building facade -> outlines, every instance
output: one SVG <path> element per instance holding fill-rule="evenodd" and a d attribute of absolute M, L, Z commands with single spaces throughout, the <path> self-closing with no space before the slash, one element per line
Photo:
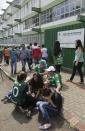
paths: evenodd
<path fill-rule="evenodd" d="M 14 45 L 27 44 L 37 42 L 39 45 L 44 44 L 46 45 L 49 50 L 49 60 L 52 64 L 52 54 L 53 44 L 56 39 L 58 39 L 58 32 L 63 33 L 59 31 L 73 30 L 78 29 L 85 28 L 85 23 L 84 25 L 85 19 L 85 0 L 14 0 L 11 2 L 7 1 L 7 2 L 9 5 L 7 9 L 3 9 L 4 12 L 3 13 L 0 17 L 0 44 L 3 45 L 10 45 L 16 44 Z M 64 66 L 67 68 L 72 68 L 72 64 L 74 51 L 74 48 L 69 48 L 69 46 L 63 48 L 64 60 Z"/>
<path fill-rule="evenodd" d="M 62 23 L 66 23 L 70 21 L 76 21 L 76 17 L 79 13 L 80 14 L 84 13 L 85 9 L 85 0 L 46 0 L 15 0 L 12 2 L 7 1 L 7 2 L 9 5 L 7 9 L 3 9 L 4 12 L 3 13 L 0 18 L 0 44 L 20 44 L 24 43 L 27 44 L 37 42 L 40 44 L 44 44 L 44 40 L 45 38 L 44 33 L 46 29 L 49 29 L 57 26 L 58 25 Z M 33 9 L 34 6 L 34 11 Z"/>

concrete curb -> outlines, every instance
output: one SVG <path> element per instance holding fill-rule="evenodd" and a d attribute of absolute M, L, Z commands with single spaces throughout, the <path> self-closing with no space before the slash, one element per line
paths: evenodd
<path fill-rule="evenodd" d="M 14 78 L 9 75 L 6 71 L 3 71 L 5 70 L 0 67 L 0 69 L 10 80 L 14 82 L 16 80 Z"/>

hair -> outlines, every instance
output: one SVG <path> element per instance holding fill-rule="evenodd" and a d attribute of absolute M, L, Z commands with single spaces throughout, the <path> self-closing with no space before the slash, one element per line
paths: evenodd
<path fill-rule="evenodd" d="M 37 77 L 38 75 L 36 71 L 33 75 L 33 78 L 36 74 Z"/>
<path fill-rule="evenodd" d="M 17 76 L 17 81 L 20 83 L 24 81 L 25 81 L 25 80 L 27 76 L 27 74 L 23 71 L 19 72 L 19 74 Z"/>
<path fill-rule="evenodd" d="M 27 46 L 28 49 L 30 49 L 30 46 Z"/>
<path fill-rule="evenodd" d="M 44 44 L 43 43 L 42 48 L 44 48 Z"/>
<path fill-rule="evenodd" d="M 77 50 L 79 46 L 82 50 L 83 52 L 84 50 L 81 40 L 76 40 L 76 48 Z"/>
<path fill-rule="evenodd" d="M 53 51 L 54 55 L 54 56 L 58 56 L 61 51 L 60 44 L 60 42 L 59 41 L 55 41 L 54 46 L 54 50 L 53 48 L 54 52 Z"/>
<path fill-rule="evenodd" d="M 34 43 L 34 46 L 37 46 L 37 43 Z"/>
<path fill-rule="evenodd" d="M 64 100 L 61 95 L 62 94 L 60 94 L 55 91 L 52 96 L 52 100 L 55 99 L 56 99 L 55 105 L 57 106 L 58 113 L 61 113 L 63 105 Z M 42 95 L 45 97 L 51 96 L 49 95 L 52 93 L 51 89 L 47 88 L 45 88 L 44 90 L 43 88 Z M 54 96 L 56 97 L 53 97 Z"/>
<path fill-rule="evenodd" d="M 30 46 L 32 46 L 32 43 L 30 43 Z"/>
<path fill-rule="evenodd" d="M 51 92 L 52 91 L 48 88 L 44 88 L 46 89 L 43 89 L 42 94 L 45 98 L 46 97 L 50 96 Z"/>

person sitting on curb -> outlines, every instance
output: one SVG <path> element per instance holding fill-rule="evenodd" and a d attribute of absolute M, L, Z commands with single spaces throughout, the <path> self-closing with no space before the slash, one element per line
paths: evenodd
<path fill-rule="evenodd" d="M 63 104 L 62 97 L 60 94 L 55 91 L 54 94 L 49 88 L 45 88 L 45 90 L 44 88 L 42 94 L 43 100 L 42 101 L 38 101 L 36 105 L 38 106 L 40 112 L 41 112 L 43 120 L 43 124 L 42 122 L 41 126 L 39 126 L 39 129 L 46 130 L 52 126 L 50 121 L 50 117 L 53 118 L 51 117 L 56 117 L 57 116 L 61 113 Z"/>
<path fill-rule="evenodd" d="M 32 94 L 33 92 L 36 98 L 39 96 L 39 95 L 43 87 L 43 78 L 40 74 L 36 73 L 34 73 L 33 76 L 29 82 L 30 90 Z"/>
<path fill-rule="evenodd" d="M 11 102 L 15 104 L 17 106 L 21 107 L 21 110 L 27 110 L 27 116 L 29 113 L 28 114 L 29 110 L 31 114 L 31 112 L 35 106 L 36 105 L 36 101 L 34 97 L 30 95 L 29 94 L 29 88 L 28 83 L 25 82 L 27 75 L 24 71 L 21 71 L 17 76 L 17 80 L 15 81 L 13 86 L 10 92 L 9 94 L 8 92 L 8 97 L 9 97 Z"/>
<path fill-rule="evenodd" d="M 47 69 L 47 65 L 45 60 L 41 59 L 39 62 L 39 64 L 35 65 L 34 70 L 36 72 L 42 75 L 43 75 L 43 72 L 44 74 L 46 67 Z"/>
<path fill-rule="evenodd" d="M 45 79 L 44 83 L 48 83 L 48 84 L 52 91 L 56 91 L 56 92 L 60 93 L 60 92 L 62 85 L 61 78 L 60 74 L 55 73 L 55 69 L 54 66 L 50 66 L 48 67 L 50 68 L 46 69 L 47 73 L 47 77 Z"/>

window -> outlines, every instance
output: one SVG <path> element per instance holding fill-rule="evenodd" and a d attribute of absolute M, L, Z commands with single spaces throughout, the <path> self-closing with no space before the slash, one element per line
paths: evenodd
<path fill-rule="evenodd" d="M 69 6 L 69 4 L 66 4 L 65 7 L 65 17 L 68 17 L 69 15 L 69 9 L 70 11 Z"/>

